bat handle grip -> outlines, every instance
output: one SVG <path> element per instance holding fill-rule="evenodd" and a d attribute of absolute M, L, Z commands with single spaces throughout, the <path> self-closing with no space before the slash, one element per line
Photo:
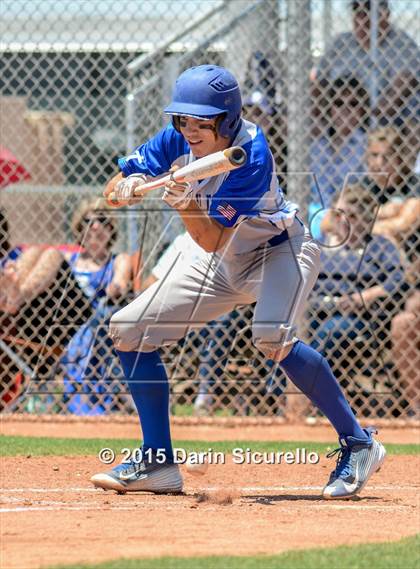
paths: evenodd
<path fill-rule="evenodd" d="M 120 203 L 117 198 L 116 194 L 113 192 L 111 192 L 106 198 L 107 202 L 113 207 L 124 207 L 123 205 L 119 205 Z M 136 198 L 136 197 L 139 198 L 139 196 L 135 196 L 134 194 L 134 196 L 130 198 L 130 204 L 137 199 Z"/>
<path fill-rule="evenodd" d="M 107 197 L 107 202 L 108 202 L 112 205 L 116 206 L 119 203 L 116 196 L 115 192 L 111 192 Z"/>

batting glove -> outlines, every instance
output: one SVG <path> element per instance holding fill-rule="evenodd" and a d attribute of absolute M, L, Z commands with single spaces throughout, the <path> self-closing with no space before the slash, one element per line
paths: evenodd
<path fill-rule="evenodd" d="M 185 210 L 189 205 L 193 195 L 191 184 L 187 183 L 181 184 L 174 182 L 170 182 L 165 186 L 165 190 L 162 198 L 167 204 L 176 209 L 181 210 Z"/>
<path fill-rule="evenodd" d="M 123 201 L 125 205 L 130 205 L 136 201 L 138 202 L 138 196 L 135 196 L 134 191 L 142 185 L 147 182 L 147 176 L 143 174 L 132 174 L 126 178 L 122 179 L 115 185 L 114 192 L 115 198 L 121 205 Z"/>

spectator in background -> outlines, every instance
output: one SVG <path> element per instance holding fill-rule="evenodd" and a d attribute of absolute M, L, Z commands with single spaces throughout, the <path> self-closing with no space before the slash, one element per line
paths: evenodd
<path fill-rule="evenodd" d="M 419 186 L 419 176 L 413 173 L 413 153 L 407 141 L 396 129 L 389 127 L 382 127 L 369 133 L 364 169 L 367 173 L 363 176 L 361 183 L 367 188 L 376 199 L 378 206 L 373 232 L 379 235 L 384 235 L 398 243 L 408 239 L 415 240 L 415 234 L 418 230 L 419 209 L 420 205 Z M 321 225 L 322 233 L 331 232 L 334 219 L 327 213 L 322 220 Z"/>
<path fill-rule="evenodd" d="M 281 186 L 285 191 L 287 186 L 287 151 L 286 140 L 287 134 L 286 117 L 286 113 L 276 110 L 269 102 L 261 91 L 253 91 L 250 96 L 245 98 L 243 102 L 243 118 L 257 124 L 261 127 L 266 136 L 275 161 L 277 175 Z"/>
<path fill-rule="evenodd" d="M 74 332 L 75 326 L 80 325 L 80 313 L 90 309 L 81 291 L 71 273 L 70 268 L 58 250 L 44 246 L 14 247 L 10 244 L 8 223 L 5 214 L 0 210 L 0 339 L 7 344 L 16 356 L 13 361 L 2 352 L 1 357 L 1 381 L 10 381 L 11 388 L 25 366 L 35 372 L 38 380 L 50 379 L 62 351 Z"/>
<path fill-rule="evenodd" d="M 404 288 L 404 276 L 398 250 L 392 242 L 380 235 L 371 235 L 371 229 L 378 206 L 375 198 L 366 187 L 356 184 L 345 187 L 330 215 L 334 216 L 331 232 L 337 246 L 329 249 L 323 247 L 321 271 L 314 293 L 311 331 L 313 347 L 324 351 L 338 377 L 348 382 L 357 371 L 357 367 L 366 372 L 376 373 L 381 362 L 378 353 L 384 348 L 392 316 L 396 312 L 395 300 Z"/>
<path fill-rule="evenodd" d="M 397 28 L 390 22 L 390 9 L 388 0 L 378 0 L 377 41 L 373 50 L 371 44 L 372 5 L 371 0 L 350 0 L 353 30 L 339 34 L 334 38 L 317 64 L 312 70 L 310 76 L 312 83 L 312 129 L 314 136 L 318 135 L 325 122 L 325 114 L 328 103 L 327 93 L 330 86 L 337 78 L 350 73 L 357 77 L 369 92 L 372 115 L 376 117 L 372 122 L 376 121 L 381 125 L 390 123 L 400 125 L 402 121 L 411 121 L 419 112 L 418 78 L 420 73 L 420 50 L 416 42 L 403 30 Z M 412 132 L 413 125 L 406 127 Z"/>
<path fill-rule="evenodd" d="M 117 238 L 117 226 L 104 200 L 84 200 L 73 215 L 72 227 L 74 239 L 83 248 L 80 253 L 67 254 L 66 257 L 74 277 L 90 303 L 93 314 L 80 328 L 72 339 L 61 361 L 61 370 L 63 375 L 68 411 L 80 415 L 96 415 L 111 409 L 115 402 L 115 395 L 112 384 L 120 374 L 113 362 L 112 343 L 108 338 L 106 322 L 119 307 L 118 302 L 124 298 L 130 287 L 132 275 L 130 255 L 124 253 L 114 254 L 112 250 Z"/>
<path fill-rule="evenodd" d="M 321 223 L 325 214 L 325 210 L 329 208 L 335 195 L 342 190 L 349 174 L 361 173 L 364 169 L 363 163 L 366 151 L 367 136 L 365 130 L 367 119 L 368 97 L 366 90 L 356 77 L 349 75 L 337 79 L 333 82 L 328 92 L 327 122 L 323 133 L 315 139 L 310 148 L 310 170 L 314 177 L 311 192 L 311 202 L 309 206 L 309 217 L 312 236 L 318 239 L 322 239 Z"/>
<path fill-rule="evenodd" d="M 404 70 L 393 78 L 387 88 L 382 91 L 375 111 L 380 126 L 393 126 L 397 128 L 415 132 L 418 128 L 420 115 L 419 77 L 411 70 Z"/>
<path fill-rule="evenodd" d="M 30 246 L 24 251 L 22 246 L 12 247 L 9 238 L 9 232 L 8 223 L 4 213 L 0 210 L 0 281 L 1 285 L 0 294 L 0 310 L 15 316 L 23 306 L 29 303 L 52 284 L 62 263 L 62 257 L 58 251 L 40 246 Z"/>
<path fill-rule="evenodd" d="M 373 62 L 370 42 L 371 38 L 372 4 L 370 0 L 351 0 L 353 31 L 339 33 L 330 45 L 316 67 L 312 72 L 311 78 L 317 83 L 325 80 L 332 82 L 346 74 L 352 73 L 369 89 L 374 72 L 378 73 L 378 89 L 382 91 L 390 86 L 390 82 L 398 75 L 407 71 L 419 78 L 420 68 L 420 51 L 416 43 L 406 32 L 395 27 L 390 20 L 390 10 L 388 0 L 378 0 L 378 41 L 376 53 L 376 61 Z"/>
<path fill-rule="evenodd" d="M 410 259 L 413 263 L 409 275 L 410 292 L 404 310 L 394 317 L 391 324 L 392 346 L 392 352 L 396 369 L 399 376 L 399 388 L 408 405 L 407 414 L 415 419 L 420 419 L 420 383 L 419 379 L 420 359 L 420 294 L 418 278 L 419 272 L 419 242 L 418 240 L 416 250 L 411 252 Z"/>
<path fill-rule="evenodd" d="M 395 128 L 383 127 L 369 133 L 366 160 L 367 175 L 363 182 L 370 187 L 371 191 L 377 198 L 379 204 L 383 205 L 390 201 L 401 201 L 409 197 L 413 197 L 419 194 L 419 177 L 413 173 L 415 154 L 408 141 Z"/>
<path fill-rule="evenodd" d="M 276 169 L 281 187 L 286 190 L 287 154 L 287 112 L 285 103 L 287 95 L 286 91 L 287 87 L 284 79 L 286 75 L 283 60 L 280 53 L 274 51 L 265 53 L 261 51 L 254 51 L 249 60 L 244 84 L 243 111 L 243 118 L 259 125 L 265 133 L 276 164 Z"/>
<path fill-rule="evenodd" d="M 390 127 L 385 127 L 371 132 L 368 139 L 367 164 L 368 173 L 364 181 L 380 205 L 373 229 L 374 234 L 384 235 L 399 245 L 409 257 L 411 253 L 410 249 L 418 249 L 419 240 L 420 200 L 420 187 L 418 175 L 413 173 L 414 158 L 412 150 L 404 137 L 395 129 Z"/>

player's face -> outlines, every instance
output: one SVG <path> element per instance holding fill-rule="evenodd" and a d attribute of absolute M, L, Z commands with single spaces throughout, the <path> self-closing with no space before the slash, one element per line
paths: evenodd
<path fill-rule="evenodd" d="M 227 148 L 229 147 L 230 141 L 226 138 L 222 137 L 216 133 L 216 119 L 206 120 L 198 119 L 190 117 L 180 117 L 179 125 L 180 131 L 188 143 L 194 156 L 199 158 Z"/>

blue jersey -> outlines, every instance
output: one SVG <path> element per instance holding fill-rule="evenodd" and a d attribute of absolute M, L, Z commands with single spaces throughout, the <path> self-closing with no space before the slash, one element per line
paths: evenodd
<path fill-rule="evenodd" d="M 247 162 L 243 167 L 192 184 L 195 199 L 201 209 L 206 210 L 208 215 L 226 227 L 239 227 L 229 245 L 229 252 L 235 254 L 253 250 L 262 245 L 292 224 L 298 207 L 286 200 L 277 180 L 274 160 L 262 130 L 253 123 L 242 120 L 241 128 L 232 142 L 232 146 L 242 146 L 247 153 Z M 174 165 L 183 166 L 195 160 L 188 144 L 182 135 L 170 124 L 146 143 L 140 146 L 130 155 L 119 159 L 119 166 L 124 175 L 140 173 L 156 177 L 166 173 Z"/>

